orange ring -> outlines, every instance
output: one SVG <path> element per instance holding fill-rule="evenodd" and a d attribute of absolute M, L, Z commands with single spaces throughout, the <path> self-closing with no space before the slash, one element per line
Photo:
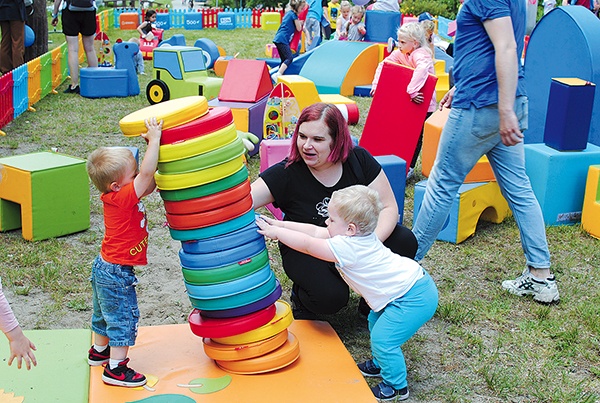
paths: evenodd
<path fill-rule="evenodd" d="M 288 330 L 284 329 L 283 331 L 268 339 L 242 345 L 226 345 L 215 342 L 208 338 L 203 338 L 203 345 L 205 353 L 211 359 L 223 361 L 236 361 L 248 359 L 261 356 L 271 352 L 278 348 L 286 342 L 288 338 Z"/>
<path fill-rule="evenodd" d="M 300 354 L 300 348 L 298 340 L 292 332 L 288 332 L 288 339 L 282 346 L 268 354 L 250 359 L 235 361 L 228 361 L 216 360 L 217 365 L 221 368 L 229 372 L 237 374 L 256 374 L 268 372 L 283 368 L 290 365 L 298 359 Z"/>

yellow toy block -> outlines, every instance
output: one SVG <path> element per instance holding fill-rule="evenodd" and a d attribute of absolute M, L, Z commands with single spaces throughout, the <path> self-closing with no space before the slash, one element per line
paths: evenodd
<path fill-rule="evenodd" d="M 442 131 L 451 109 L 443 108 L 445 109 L 435 111 L 425 123 L 421 156 L 422 160 L 422 172 L 424 176 L 428 177 L 434 164 L 438 146 Z M 495 177 L 488 160 L 484 154 L 480 159 L 466 177 L 464 183 L 484 182 L 495 181 Z"/>
<path fill-rule="evenodd" d="M 277 31 L 281 23 L 281 14 L 278 12 L 263 12 L 260 17 L 261 27 L 264 30 L 273 31 Z"/>
<path fill-rule="evenodd" d="M 450 88 L 449 81 L 449 74 L 445 71 L 445 67 L 446 63 L 445 60 L 434 60 L 434 66 L 435 74 L 438 79 L 436 85 L 436 99 L 439 103 L 444 96 L 448 92 Z"/>
<path fill-rule="evenodd" d="M 600 239 L 600 165 L 591 165 L 588 170 L 582 214 L 581 219 L 582 228 L 592 236 L 596 238 Z"/>
<path fill-rule="evenodd" d="M 41 152 L 37 153 L 1 158 L 0 163 L 2 167 L 2 180 L 0 184 L 0 231 L 7 231 L 22 228 L 22 237 L 28 240 L 41 240 L 69 234 L 89 228 L 90 220 L 89 183 L 85 165 L 85 160 L 55 153 Z"/>
<path fill-rule="evenodd" d="M 301 110 L 308 106 L 321 101 L 321 99 L 318 93 L 314 82 L 304 77 L 297 75 L 282 75 L 277 78 L 278 82 L 285 84 L 292 92 L 295 97 L 299 107 Z"/>
<path fill-rule="evenodd" d="M 355 104 L 356 102 L 351 99 L 341 95 L 337 94 L 320 94 L 320 101 L 325 103 L 338 104 Z"/>

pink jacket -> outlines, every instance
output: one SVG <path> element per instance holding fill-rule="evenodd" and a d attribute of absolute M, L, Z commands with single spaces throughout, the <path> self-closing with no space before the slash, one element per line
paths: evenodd
<path fill-rule="evenodd" d="M 384 62 L 389 61 L 416 69 L 415 70 L 406 91 L 412 99 L 418 93 L 425 84 L 428 74 L 434 74 L 434 68 L 433 59 L 429 50 L 425 48 L 421 47 L 416 49 L 409 55 L 405 55 L 399 50 L 395 50 L 380 63 L 377 68 L 375 74 L 372 84 L 373 91 L 376 89 Z M 436 110 L 437 106 L 435 92 L 434 92 L 427 112 L 432 112 Z"/>
<path fill-rule="evenodd" d="M 18 323 L 2 291 L 2 286 L 0 281 L 0 330 L 4 333 L 9 332 L 18 326 Z"/>

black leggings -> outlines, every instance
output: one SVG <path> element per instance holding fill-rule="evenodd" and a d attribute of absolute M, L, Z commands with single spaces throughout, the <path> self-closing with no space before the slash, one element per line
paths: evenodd
<path fill-rule="evenodd" d="M 282 258 L 283 268 L 296 287 L 298 297 L 305 308 L 317 314 L 334 314 L 347 305 L 349 298 L 349 288 L 343 280 L 333 264 L 296 251 L 279 242 L 280 251 Z M 398 224 L 392 233 L 383 244 L 394 252 L 405 257 L 414 258 L 417 250 L 417 241 L 411 230 Z"/>

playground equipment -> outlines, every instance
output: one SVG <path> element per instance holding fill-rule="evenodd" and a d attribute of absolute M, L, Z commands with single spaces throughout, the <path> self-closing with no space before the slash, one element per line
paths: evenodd
<path fill-rule="evenodd" d="M 461 185 L 452 205 L 448 218 L 436 239 L 457 244 L 474 235 L 479 219 L 495 223 L 500 223 L 511 214 L 508 204 L 501 194 L 499 186 L 495 181 L 485 183 L 470 183 Z M 425 193 L 427 179 L 415 184 L 414 195 L 414 207 L 413 224 L 416 222 Z"/>
<path fill-rule="evenodd" d="M 412 160 L 416 145 L 426 117 L 429 101 L 418 104 L 412 102 L 410 96 L 406 93 L 406 89 L 412 77 L 413 69 L 398 64 L 385 62 L 383 66 L 379 80 L 359 144 L 366 149 L 373 155 L 385 155 L 394 154 L 406 161 Z M 421 91 L 426 100 L 430 99 L 435 89 L 437 78 L 430 74 Z"/>
<path fill-rule="evenodd" d="M 2 158 L 0 163 L 3 167 L 2 178 L 0 185 L 0 231 L 8 231 L 22 227 L 23 238 L 34 241 L 47 239 L 86 230 L 90 224 L 89 184 L 84 160 L 60 154 L 48 152 L 41 152 Z"/>
<path fill-rule="evenodd" d="M 198 95 L 211 99 L 216 98 L 222 85 L 223 79 L 214 77 L 209 78 L 202 49 L 193 47 L 179 46 L 161 47 L 155 48 L 153 61 L 154 69 L 154 79 L 149 82 L 146 88 L 146 95 L 150 104 L 155 104 L 175 98 Z"/>
<path fill-rule="evenodd" d="M 145 60 L 152 60 L 153 56 L 153 51 L 159 44 L 162 40 L 163 35 L 164 31 L 163 29 L 151 29 L 154 36 L 152 40 L 147 40 L 141 37 L 140 38 L 140 50 Z"/>
<path fill-rule="evenodd" d="M 116 57 L 115 68 L 99 67 L 91 67 L 80 69 L 80 95 L 89 98 L 122 97 L 139 95 L 140 89 L 133 59 L 134 55 L 139 51 L 138 45 L 131 42 L 122 42 L 114 44 L 113 51 Z"/>
<path fill-rule="evenodd" d="M 581 224 L 584 230 L 594 237 L 600 239 L 600 165 L 594 165 L 589 167 L 587 177 L 584 199 L 581 221 Z"/>

